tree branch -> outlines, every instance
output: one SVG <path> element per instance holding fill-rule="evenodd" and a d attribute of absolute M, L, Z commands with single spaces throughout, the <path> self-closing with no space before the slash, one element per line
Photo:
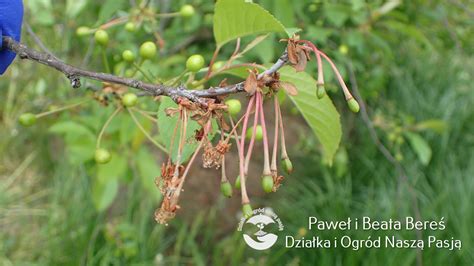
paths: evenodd
<path fill-rule="evenodd" d="M 3 48 L 17 53 L 20 58 L 31 60 L 55 69 L 63 73 L 70 80 L 72 88 L 77 88 L 81 86 L 80 79 L 81 77 L 94 80 L 122 85 L 140 90 L 152 96 L 167 96 L 176 101 L 181 97 L 206 106 L 206 101 L 202 98 L 213 98 L 218 96 L 244 92 L 244 82 L 242 82 L 224 87 L 214 87 L 204 90 L 188 90 L 183 86 L 173 87 L 160 84 L 155 84 L 147 83 L 134 79 L 119 77 L 111 74 L 95 72 L 79 68 L 68 64 L 60 60 L 49 54 L 40 52 L 29 48 L 25 45 L 17 42 L 13 39 L 9 37 L 3 37 Z M 272 74 L 276 72 L 288 62 L 288 56 L 286 50 L 283 54 L 273 66 L 258 76 L 261 78 L 265 75 Z"/>

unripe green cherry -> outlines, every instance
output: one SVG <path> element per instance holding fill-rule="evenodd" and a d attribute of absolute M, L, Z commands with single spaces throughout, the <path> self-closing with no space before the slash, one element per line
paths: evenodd
<path fill-rule="evenodd" d="M 249 218 L 253 215 L 253 211 L 251 205 L 248 203 L 247 203 L 242 206 L 242 213 L 245 218 Z"/>
<path fill-rule="evenodd" d="M 132 93 L 126 93 L 122 98 L 122 104 L 126 107 L 131 107 L 135 106 L 138 102 L 138 96 L 136 94 Z"/>
<path fill-rule="evenodd" d="M 144 58 L 145 59 L 151 59 L 155 57 L 157 53 L 157 48 L 154 42 L 149 41 L 144 43 L 143 43 L 140 48 L 140 56 Z"/>
<path fill-rule="evenodd" d="M 183 6 L 182 6 L 179 12 L 181 16 L 186 17 L 190 17 L 194 15 L 195 14 L 195 10 L 193 6 L 189 5 L 185 5 Z"/>
<path fill-rule="evenodd" d="M 108 33 L 104 30 L 97 30 L 95 33 L 94 38 L 95 36 L 95 41 L 99 44 L 103 46 L 105 46 L 107 45 L 109 41 L 109 37 Z"/>
<path fill-rule="evenodd" d="M 238 176 L 237 177 L 235 181 L 235 184 L 234 185 L 236 189 L 241 189 L 241 182 L 240 175 Z"/>
<path fill-rule="evenodd" d="M 105 149 L 101 148 L 100 148 L 95 151 L 95 161 L 99 164 L 107 164 L 111 159 L 111 155 L 109 151 Z"/>
<path fill-rule="evenodd" d="M 286 159 L 282 159 L 282 162 L 281 160 L 283 170 L 288 174 L 291 174 L 293 171 L 293 165 L 290 159 L 288 158 L 284 158 Z"/>
<path fill-rule="evenodd" d="M 199 71 L 200 69 L 204 67 L 205 61 L 202 55 L 197 54 L 189 57 L 186 62 L 186 66 L 187 70 L 188 70 L 195 73 Z"/>
<path fill-rule="evenodd" d="M 123 57 L 124 61 L 131 63 L 135 60 L 135 54 L 130 50 L 125 50 L 122 54 L 122 59 Z"/>
<path fill-rule="evenodd" d="M 324 85 L 325 84 L 317 84 L 317 95 L 318 99 L 322 99 L 325 96 L 326 92 Z"/>
<path fill-rule="evenodd" d="M 228 107 L 228 112 L 233 116 L 238 115 L 241 110 L 241 102 L 239 100 L 235 99 L 232 99 L 225 102 Z"/>
<path fill-rule="evenodd" d="M 358 113 L 360 109 L 360 107 L 357 101 L 353 98 L 352 98 L 347 101 L 347 102 L 350 110 L 355 113 Z"/>
<path fill-rule="evenodd" d="M 81 26 L 76 29 L 76 35 L 80 37 L 82 37 L 90 34 L 91 33 L 91 29 L 89 27 Z"/>
<path fill-rule="evenodd" d="M 221 183 L 221 191 L 222 195 L 229 198 L 232 197 L 232 184 L 231 186 L 230 182 L 226 181 Z"/>
<path fill-rule="evenodd" d="M 216 71 L 222 68 L 223 66 L 224 68 L 225 62 L 223 61 L 218 61 L 214 63 L 212 67 L 212 71 Z"/>
<path fill-rule="evenodd" d="M 349 50 L 350 49 L 346 46 L 348 45 L 343 44 L 339 46 L 339 52 L 344 55 L 348 54 Z"/>
<path fill-rule="evenodd" d="M 125 30 L 129 32 L 135 32 L 136 28 L 135 24 L 133 22 L 129 22 L 125 24 Z"/>
<path fill-rule="evenodd" d="M 268 175 L 266 175 L 262 177 L 262 186 L 263 190 L 267 193 L 271 193 L 273 190 L 274 182 L 272 176 Z"/>
<path fill-rule="evenodd" d="M 29 127 L 35 124 L 37 120 L 37 116 L 31 113 L 23 113 L 19 118 L 19 122 L 22 126 Z"/>
<path fill-rule="evenodd" d="M 255 135 L 255 140 L 259 141 L 263 139 L 263 130 L 261 125 L 257 125 Z M 247 131 L 246 135 L 247 139 L 251 139 L 253 131 L 253 127 L 250 127 Z"/>

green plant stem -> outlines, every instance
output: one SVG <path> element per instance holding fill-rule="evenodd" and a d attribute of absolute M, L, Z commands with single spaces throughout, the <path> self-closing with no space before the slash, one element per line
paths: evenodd
<path fill-rule="evenodd" d="M 84 100 L 84 101 L 77 103 L 69 105 L 53 110 L 37 114 L 36 115 L 37 118 L 39 118 L 50 115 L 56 113 L 61 112 L 66 110 L 71 109 L 78 106 L 83 104 L 91 100 Z"/>
<path fill-rule="evenodd" d="M 155 17 L 158 18 L 167 18 L 176 17 L 180 16 L 180 13 L 178 12 L 175 12 L 171 13 L 166 13 L 156 14 Z"/>
<path fill-rule="evenodd" d="M 107 73 L 111 73 L 111 71 L 107 57 L 106 51 L 104 47 L 102 50 L 102 58 L 105 69 Z"/>
<path fill-rule="evenodd" d="M 146 118 L 153 122 L 157 123 L 158 121 L 157 119 L 153 117 L 145 111 L 137 108 L 130 108 L 134 111 L 135 111 L 139 113 Z"/>
<path fill-rule="evenodd" d="M 135 63 L 133 63 L 133 65 L 136 69 L 138 71 L 145 77 L 148 81 L 153 83 L 154 81 L 141 67 L 141 63 L 140 65 Z"/>
<path fill-rule="evenodd" d="M 143 127 L 134 114 L 132 109 L 127 108 L 127 110 L 132 118 L 134 122 L 136 125 L 140 130 L 149 140 L 151 142 L 158 148 L 167 153 L 168 152 L 166 148 L 151 137 L 149 134 Z"/>
<path fill-rule="evenodd" d="M 105 131 L 113 119 L 123 108 L 124 107 L 120 106 L 112 113 L 103 126 L 99 134 L 96 145 L 96 148 L 99 149 L 101 145 L 100 146 L 102 138 L 105 132 Z"/>

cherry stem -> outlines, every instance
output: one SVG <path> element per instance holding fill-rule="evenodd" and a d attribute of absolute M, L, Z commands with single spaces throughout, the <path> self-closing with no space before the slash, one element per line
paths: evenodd
<path fill-rule="evenodd" d="M 259 115 L 259 111 L 261 107 L 259 100 L 258 92 L 257 92 L 255 109 L 254 120 L 252 131 L 252 133 L 245 160 L 244 170 L 245 172 L 245 176 L 249 175 L 248 174 L 248 171 L 249 165 L 253 150 L 255 141 L 256 131 L 258 123 Z"/>
<path fill-rule="evenodd" d="M 281 108 L 279 104 L 277 110 L 278 108 L 279 123 L 281 134 L 281 151 L 282 155 L 281 158 L 284 159 L 288 159 L 288 156 L 286 148 L 285 137 L 284 129 L 283 124 L 281 112 Z"/>
<path fill-rule="evenodd" d="M 203 144 L 207 139 L 207 135 L 209 132 L 213 121 L 209 120 L 206 125 L 204 129 L 204 135 L 203 139 L 199 142 L 198 146 L 193 154 L 193 155 L 189 161 L 183 174 L 177 189 L 178 196 L 182 189 L 183 185 L 191 167 L 203 145 Z"/>
<path fill-rule="evenodd" d="M 173 176 L 173 180 L 175 180 L 180 177 L 179 176 L 179 169 L 181 165 L 182 155 L 182 151 L 183 149 L 186 136 L 187 122 L 187 113 L 185 108 L 183 108 L 180 113 L 181 124 L 180 135 L 178 150 L 176 160 L 176 166 L 175 171 Z"/>
<path fill-rule="evenodd" d="M 139 64 L 135 63 L 133 63 L 133 65 L 139 73 L 140 72 L 148 81 L 153 83 L 154 81 L 141 67 Z"/>
<path fill-rule="evenodd" d="M 258 106 L 260 106 L 260 115 L 261 123 L 263 134 L 264 155 L 264 167 L 263 174 L 264 176 L 269 175 L 271 175 L 270 165 L 269 156 L 269 151 L 268 136 L 267 132 L 265 119 L 263 107 L 263 94 L 258 92 L 258 96 L 257 101 L 259 101 Z"/>
<path fill-rule="evenodd" d="M 119 25 L 124 24 L 129 20 L 129 17 L 127 16 L 123 16 L 125 17 L 122 17 L 111 20 L 108 22 L 104 24 L 97 28 L 100 29 L 105 30 L 112 27 Z"/>
<path fill-rule="evenodd" d="M 102 58 L 105 69 L 107 73 L 111 73 L 111 71 L 107 57 L 106 50 L 104 47 L 102 50 Z"/>
<path fill-rule="evenodd" d="M 166 153 L 168 152 L 164 146 L 160 144 L 149 135 L 151 134 L 149 134 L 138 120 L 133 112 L 133 109 L 127 108 L 127 110 L 132 118 L 137 127 L 139 128 L 142 133 L 146 136 L 149 141 L 153 143 L 156 147 L 160 149 Z"/>
<path fill-rule="evenodd" d="M 180 16 L 180 13 L 178 12 L 174 12 L 172 13 L 164 13 L 156 14 L 155 17 L 158 18 L 168 18 Z"/>
<path fill-rule="evenodd" d="M 318 79 L 317 81 L 318 85 L 324 85 L 324 79 L 323 68 L 321 56 L 319 53 L 316 53 L 318 69 Z"/>
<path fill-rule="evenodd" d="M 279 127 L 279 115 L 278 110 L 279 102 L 277 97 L 275 95 L 274 97 L 274 105 L 275 119 L 274 138 L 273 150 L 272 154 L 271 171 L 277 172 L 277 159 L 278 147 Z"/>
<path fill-rule="evenodd" d="M 240 139 L 238 135 L 236 130 L 232 130 L 231 134 L 234 134 L 234 138 L 237 146 L 238 153 L 240 156 L 240 142 L 239 138 Z M 237 127 L 234 122 L 231 116 L 229 115 L 230 116 L 230 120 L 232 127 L 234 127 L 236 129 Z M 245 117 L 243 117 L 239 120 L 243 120 L 241 119 Z"/>
<path fill-rule="evenodd" d="M 226 175 L 225 159 L 225 155 L 222 156 L 221 171 L 221 181 L 222 183 L 227 182 L 228 182 L 228 179 Z"/>
<path fill-rule="evenodd" d="M 180 121 L 179 119 L 176 123 L 174 128 L 172 137 L 171 137 L 168 156 L 168 160 L 167 163 L 170 164 L 171 162 L 171 157 L 173 152 L 174 142 L 174 141 L 176 137 L 178 126 L 180 125 Z"/>
<path fill-rule="evenodd" d="M 314 44 L 309 41 L 305 40 L 303 40 L 299 41 L 310 46 L 313 51 L 316 55 L 320 55 L 323 56 L 330 65 L 336 75 L 336 76 L 345 95 L 346 100 L 349 100 L 353 98 L 353 97 L 346 85 L 342 77 L 342 76 L 334 63 L 326 54 L 317 48 Z"/>
<path fill-rule="evenodd" d="M 227 143 L 228 143 L 230 138 L 231 138 L 234 133 L 236 133 L 238 127 L 243 120 L 244 118 L 244 116 L 240 118 L 236 124 L 235 125 L 231 115 L 229 115 L 231 123 L 232 128 L 230 132 L 228 133 L 227 138 L 224 139 L 224 142 Z M 221 131 L 221 134 L 224 136 L 225 133 Z M 237 144 L 238 148 L 240 148 L 239 145 L 240 144 Z M 238 135 L 236 135 L 236 138 L 238 138 Z"/>
<path fill-rule="evenodd" d="M 215 50 L 212 58 L 208 67 L 208 71 L 205 77 L 205 80 L 208 80 L 210 77 L 212 72 L 212 68 L 214 64 L 215 60 L 216 60 L 220 50 L 220 49 L 219 45 Z"/>
<path fill-rule="evenodd" d="M 157 119 L 148 113 L 148 112 L 141 109 L 140 109 L 133 107 L 128 109 L 132 109 L 132 110 L 137 112 L 143 116 L 144 117 L 155 123 L 159 122 L 158 121 L 158 119 Z M 154 111 L 153 114 L 155 114 Z"/>
<path fill-rule="evenodd" d="M 101 141 L 106 129 L 107 129 L 113 119 L 123 108 L 120 106 L 112 113 L 103 126 L 100 132 L 97 140 L 96 147 L 97 149 L 100 148 L 101 144 Z"/>
<path fill-rule="evenodd" d="M 245 137 L 246 131 L 247 129 L 249 116 L 253 107 L 253 106 L 256 102 L 256 95 L 253 95 L 250 100 L 245 114 L 243 124 L 241 137 L 240 141 L 239 158 L 240 178 L 241 182 L 241 186 L 242 204 L 248 204 L 250 201 L 247 194 L 246 187 L 246 181 L 244 167 L 244 159 Z"/>
<path fill-rule="evenodd" d="M 36 118 L 40 118 L 46 116 L 60 112 L 70 109 L 74 108 L 83 104 L 89 101 L 90 100 L 85 100 L 78 103 L 73 104 L 65 106 L 49 111 L 37 114 L 36 113 Z"/>

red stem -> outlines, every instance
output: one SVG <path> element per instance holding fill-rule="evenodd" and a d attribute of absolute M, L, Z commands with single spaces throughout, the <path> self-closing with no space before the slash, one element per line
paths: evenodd
<path fill-rule="evenodd" d="M 261 107 L 261 103 L 259 102 L 259 98 L 257 94 L 256 99 L 256 103 L 255 110 L 253 127 L 251 139 L 248 147 L 247 154 L 245 160 L 244 170 L 245 172 L 245 176 L 247 176 L 248 172 L 249 164 L 252 154 L 255 141 L 256 130 L 257 128 L 259 115 L 259 111 Z"/>
<path fill-rule="evenodd" d="M 271 175 L 270 165 L 269 158 L 269 149 L 268 138 L 265 119 L 264 115 L 263 104 L 263 94 L 261 93 L 257 93 L 258 96 L 257 101 L 259 101 L 258 105 L 260 106 L 260 115 L 261 123 L 263 134 L 264 155 L 264 166 L 263 175 L 265 176 L 267 175 Z"/>
<path fill-rule="evenodd" d="M 239 162 L 241 186 L 242 200 L 242 204 L 246 204 L 249 203 L 249 200 L 246 189 L 246 181 L 244 167 L 244 160 L 245 136 L 248 124 L 249 115 L 250 115 L 252 109 L 255 102 L 256 96 L 254 96 L 256 95 L 252 96 L 249 102 L 243 123 L 242 132 L 240 142 L 239 158 Z"/>
<path fill-rule="evenodd" d="M 274 103 L 275 119 L 274 138 L 274 140 L 272 156 L 271 171 L 277 171 L 277 159 L 278 147 L 279 127 L 279 121 L 278 108 L 279 104 L 278 99 L 275 95 L 274 97 Z"/>
<path fill-rule="evenodd" d="M 311 48 L 317 56 L 319 55 L 323 56 L 330 65 L 336 75 L 337 78 L 342 88 L 345 95 L 346 100 L 349 100 L 353 98 L 353 97 L 346 85 L 342 77 L 342 76 L 334 63 L 327 55 L 316 47 L 312 42 L 305 40 L 300 40 L 300 42 L 301 42 L 311 47 Z"/>

